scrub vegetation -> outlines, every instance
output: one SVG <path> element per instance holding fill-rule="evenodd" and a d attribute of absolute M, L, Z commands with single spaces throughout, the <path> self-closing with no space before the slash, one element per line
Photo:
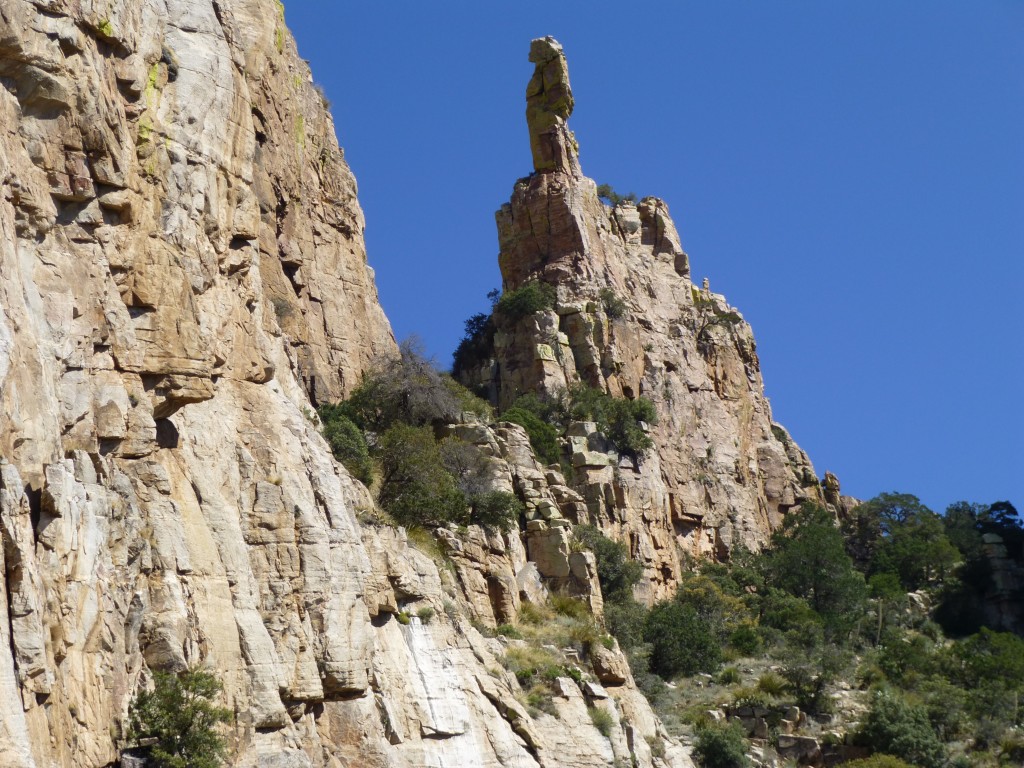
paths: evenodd
<path fill-rule="evenodd" d="M 745 732 L 707 719 L 710 709 L 736 713 L 746 707 L 763 711 L 770 728 L 776 728 L 787 708 L 796 707 L 810 718 L 812 732 L 844 731 L 848 744 L 876 754 L 850 766 L 994 766 L 1019 764 L 1024 720 L 1024 638 L 986 625 L 981 605 L 997 586 L 985 566 L 984 542 L 997 535 L 1020 560 L 1024 530 L 1012 504 L 955 504 L 941 517 L 908 494 L 884 494 L 859 506 L 840 527 L 825 509 L 809 504 L 789 516 L 762 553 L 735 552 L 728 563 L 703 563 L 684 576 L 674 597 L 647 608 L 633 600 L 632 587 L 640 578 L 639 566 L 627 558 L 625 549 L 592 528 L 577 528 L 577 544 L 596 553 L 608 628 L 628 655 L 637 682 L 667 722 L 692 734 L 701 766 L 743 765 L 747 749 Z M 670 689 L 665 682 L 690 680 Z"/>

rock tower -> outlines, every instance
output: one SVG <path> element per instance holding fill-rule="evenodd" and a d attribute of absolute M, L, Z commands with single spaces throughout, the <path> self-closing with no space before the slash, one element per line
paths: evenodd
<path fill-rule="evenodd" d="M 611 537 L 627 542 L 634 557 L 644 563 L 648 575 L 643 590 L 649 600 L 669 596 L 685 562 L 694 557 L 727 557 L 733 547 L 761 548 L 787 512 L 806 500 L 823 501 L 822 491 L 810 461 L 781 425 L 774 423 L 764 389 L 752 329 L 723 296 L 692 284 L 689 260 L 665 202 L 653 196 L 608 206 L 599 199 L 595 182 L 581 174 L 576 141 L 566 122 L 574 105 L 563 48 L 551 37 L 532 41 L 529 60 L 536 66 L 527 90 L 527 119 L 535 172 L 515 183 L 510 201 L 496 213 L 503 289 L 511 292 L 531 281 L 542 281 L 557 290 L 555 307 L 516 320 L 495 312 L 493 348 L 461 374 L 465 384 L 490 393 L 502 408 L 527 392 L 550 398 L 580 382 L 620 398 L 648 397 L 657 407 L 658 423 L 649 429 L 656 447 L 640 461 L 618 456 L 587 423 L 570 428 L 571 485 L 586 498 L 585 512 L 566 511 L 573 521 L 594 523 Z"/>

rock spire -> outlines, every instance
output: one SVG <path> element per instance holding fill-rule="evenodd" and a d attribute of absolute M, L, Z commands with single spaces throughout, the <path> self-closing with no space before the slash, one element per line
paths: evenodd
<path fill-rule="evenodd" d="M 526 93 L 527 103 L 526 117 L 529 130 L 534 169 L 540 173 L 562 170 L 578 174 L 579 166 L 577 158 L 578 150 L 574 135 L 568 128 L 567 121 L 573 110 L 574 102 L 568 72 L 567 62 L 562 47 L 552 36 L 532 40 L 528 60 L 536 65 Z"/>
<path fill-rule="evenodd" d="M 496 213 L 503 287 L 508 293 L 536 280 L 555 287 L 553 306 L 519 318 L 495 312 L 493 348 L 473 364 L 460 366 L 463 383 L 491 394 L 498 405 L 507 408 L 524 392 L 553 400 L 582 383 L 616 398 L 647 398 L 656 408 L 658 422 L 647 426 L 654 446 L 641 459 L 620 453 L 589 421 L 569 424 L 564 444 L 569 486 L 585 500 L 585 509 L 566 504 L 561 514 L 573 524 L 597 525 L 607 535 L 628 544 L 632 557 L 646 567 L 637 595 L 648 601 L 671 597 L 690 557 L 727 558 L 734 548 L 760 549 L 788 512 L 807 500 L 824 501 L 811 461 L 773 418 L 764 390 L 752 329 L 722 295 L 692 283 L 689 260 L 665 202 L 652 196 L 607 206 L 598 198 L 596 182 L 582 175 L 574 140 L 566 122 L 574 106 L 562 47 L 550 37 L 532 41 L 529 60 L 537 66 L 527 89 L 527 115 L 535 173 L 516 182 L 510 200 Z M 534 541 L 546 533 L 536 521 L 527 539 L 532 558 Z"/>

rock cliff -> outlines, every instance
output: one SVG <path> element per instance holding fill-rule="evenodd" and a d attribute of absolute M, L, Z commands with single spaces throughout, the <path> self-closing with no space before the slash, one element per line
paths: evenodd
<path fill-rule="evenodd" d="M 374 357 L 396 350 L 365 257 L 355 183 L 336 143 L 333 124 L 284 25 L 283 6 L 273 0 L 11 0 L 0 5 L 0 572 L 0 766 L 90 768 L 117 764 L 129 701 L 155 671 L 209 666 L 223 679 L 233 765 L 283 768 L 359 766 L 688 766 L 686 750 L 666 736 L 613 644 L 582 659 L 574 648 L 553 648 L 562 665 L 548 712 L 532 709 L 506 660 L 518 643 L 487 632 L 553 585 L 573 590 L 600 612 L 592 559 L 568 549 L 551 510 L 582 516 L 586 501 L 534 460 L 521 429 L 468 424 L 455 427 L 494 459 L 496 480 L 547 512 L 542 563 L 531 564 L 519 534 L 501 536 L 471 527 L 464 536 L 443 536 L 441 552 L 412 547 L 403 531 L 373 523 L 372 498 L 331 456 L 311 407 L 347 395 Z M 660 385 L 664 361 L 675 361 L 673 397 L 686 391 L 683 372 L 702 370 L 691 401 L 751 426 L 752 444 L 722 447 L 708 471 L 741 456 L 736 472 L 773 472 L 745 489 L 750 505 L 733 514 L 760 532 L 788 502 L 801 454 L 756 431 L 768 425 L 749 337 L 746 359 L 713 330 L 722 355 L 683 367 L 676 337 L 656 338 L 649 372 L 625 331 L 582 307 L 566 323 L 601 324 L 628 370 L 600 378 L 616 393 Z M 659 203 L 609 216 L 572 165 L 576 150 L 564 125 L 572 100 L 556 56 L 540 81 L 535 151 L 553 168 L 524 186 L 508 217 L 547 197 L 575 202 L 579 236 L 620 240 L 618 255 L 656 265 L 685 263 Z M 607 482 L 612 491 L 634 494 L 615 514 L 647 504 L 653 524 L 671 526 L 691 509 L 647 491 L 651 462 L 630 486 Z M 582 249 L 580 259 L 594 264 L 578 282 L 579 297 L 608 281 L 627 295 L 626 267 L 611 264 L 611 251 Z M 688 282 L 657 288 L 685 309 L 694 307 Z M 657 427 L 666 436 L 694 419 L 691 407 Z M 510 218 L 502 230 L 529 250 L 523 229 Z M 537 370 L 561 382 L 572 372 L 546 364 Z M 595 728 L 590 710 L 607 712 L 606 735 Z M 683 320 L 665 308 L 656 330 Z M 627 222 L 644 215 L 648 224 L 626 236 Z M 510 285 L 541 267 L 526 263 Z M 533 330 L 509 329 L 524 341 Z"/>
<path fill-rule="evenodd" d="M 577 143 L 566 122 L 574 106 L 565 56 L 555 39 L 534 40 L 529 54 L 536 70 L 527 88 L 527 120 L 535 172 L 515 183 L 511 200 L 496 213 L 504 291 L 511 292 L 534 280 L 549 284 L 558 292 L 553 308 L 517 318 L 495 311 L 493 344 L 460 372 L 464 384 L 487 393 L 503 408 L 525 392 L 551 398 L 580 382 L 618 397 L 646 397 L 655 404 L 659 422 L 649 428 L 655 447 L 641 460 L 622 458 L 584 423 L 570 429 L 568 450 L 574 470 L 570 483 L 586 500 L 585 513 L 572 521 L 596 524 L 611 537 L 628 542 L 633 556 L 646 565 L 647 577 L 641 589 L 648 601 L 669 596 L 685 562 L 695 557 L 726 557 L 733 547 L 760 548 L 788 511 L 806 500 L 824 501 L 823 491 L 807 457 L 782 426 L 773 422 L 764 390 L 752 329 L 723 296 L 692 283 L 690 263 L 664 201 L 651 197 L 607 206 L 599 199 L 595 183 L 580 171 Z"/>

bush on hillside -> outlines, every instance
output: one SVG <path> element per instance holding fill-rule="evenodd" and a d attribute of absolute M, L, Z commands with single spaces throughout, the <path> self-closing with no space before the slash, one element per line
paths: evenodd
<path fill-rule="evenodd" d="M 366 440 L 361 430 L 336 406 L 326 406 L 318 410 L 323 426 L 323 434 L 329 445 L 335 458 L 343 464 L 356 479 L 368 486 L 372 480 L 373 465 Z"/>
<path fill-rule="evenodd" d="M 632 597 L 632 589 L 639 581 L 643 572 L 642 565 L 629 557 L 629 552 L 625 544 L 610 539 L 593 526 L 587 525 L 577 525 L 573 531 L 575 540 L 582 546 L 594 553 L 597 566 L 598 576 L 604 600 L 614 602 L 624 597 Z"/>
<path fill-rule="evenodd" d="M 844 768 L 915 768 L 912 765 L 898 758 L 884 754 L 877 754 L 869 757 L 851 761 L 842 764 Z"/>
<path fill-rule="evenodd" d="M 633 399 L 615 398 L 600 390 L 581 384 L 570 389 L 567 396 L 567 411 L 569 418 L 579 421 L 595 421 L 599 431 L 615 444 L 621 453 L 639 457 L 653 446 L 653 442 L 641 426 L 641 422 L 652 424 L 657 424 L 657 412 L 652 402 L 643 396 Z"/>
<path fill-rule="evenodd" d="M 898 694 L 879 690 L 873 697 L 870 708 L 862 723 L 857 736 L 858 742 L 879 752 L 897 757 L 920 768 L 943 768 L 947 759 L 946 751 L 932 728 L 924 708 L 910 704 Z"/>
<path fill-rule="evenodd" d="M 464 335 L 453 354 L 452 374 L 454 378 L 459 379 L 470 370 L 484 362 L 492 352 L 495 328 L 491 315 L 479 313 L 472 316 L 465 321 Z"/>
<path fill-rule="evenodd" d="M 644 640 L 651 645 L 649 660 L 651 670 L 668 681 L 682 674 L 688 676 L 701 672 L 715 672 L 723 658 L 721 641 L 709 627 L 693 606 L 673 600 L 656 604 L 648 613 L 644 627 Z"/>
<path fill-rule="evenodd" d="M 390 427 L 380 440 L 380 456 L 382 472 L 382 480 L 379 502 L 399 525 L 410 526 L 436 527 L 450 522 L 463 523 L 468 521 L 468 503 L 465 495 L 458 487 L 454 477 L 444 468 L 439 447 L 429 426 L 417 427 L 399 422 Z"/>
<path fill-rule="evenodd" d="M 380 361 L 369 370 L 348 400 L 338 406 L 344 415 L 364 431 L 381 434 L 394 424 L 400 422 L 414 426 L 455 423 L 467 406 L 467 397 L 473 397 L 467 390 L 436 369 L 432 361 L 426 358 L 415 342 L 407 341 L 402 344 L 399 356 Z"/>
<path fill-rule="evenodd" d="M 520 517 L 525 513 L 525 506 L 514 494 L 501 491 L 491 491 L 486 493 L 472 496 L 470 520 L 471 524 L 496 527 L 502 530 L 509 530 L 518 525 Z"/>
<path fill-rule="evenodd" d="M 747 768 L 750 763 L 746 755 L 748 744 L 740 726 L 735 723 L 724 724 L 712 723 L 701 728 L 698 732 L 694 748 L 694 754 L 700 768 Z"/>
<path fill-rule="evenodd" d="M 529 437 L 532 448 L 539 461 L 544 464 L 555 464 L 559 462 L 561 449 L 558 440 L 559 432 L 555 427 L 541 419 L 534 411 L 523 405 L 515 404 L 501 414 L 501 419 L 520 425 L 525 429 Z"/>
<path fill-rule="evenodd" d="M 626 302 L 617 295 L 612 288 L 607 287 L 600 290 L 599 295 L 606 315 L 612 319 L 617 319 L 623 317 L 627 309 Z"/>
<path fill-rule="evenodd" d="M 502 293 L 495 305 L 495 310 L 513 322 L 538 312 L 553 309 L 557 298 L 556 288 L 547 283 L 536 280 L 530 280 L 518 288 Z"/>
<path fill-rule="evenodd" d="M 620 203 L 626 201 L 635 203 L 637 199 L 637 195 L 632 192 L 622 195 L 618 194 L 610 184 L 601 184 L 597 186 L 597 193 L 598 197 L 614 207 Z"/>
<path fill-rule="evenodd" d="M 820 618 L 830 641 L 848 634 L 863 611 L 867 594 L 863 576 L 854 569 L 852 561 L 846 552 L 843 537 L 826 510 L 814 504 L 805 504 L 799 513 L 788 515 L 781 529 L 772 536 L 771 547 L 762 558 L 765 581 L 775 587 L 804 600 Z"/>

